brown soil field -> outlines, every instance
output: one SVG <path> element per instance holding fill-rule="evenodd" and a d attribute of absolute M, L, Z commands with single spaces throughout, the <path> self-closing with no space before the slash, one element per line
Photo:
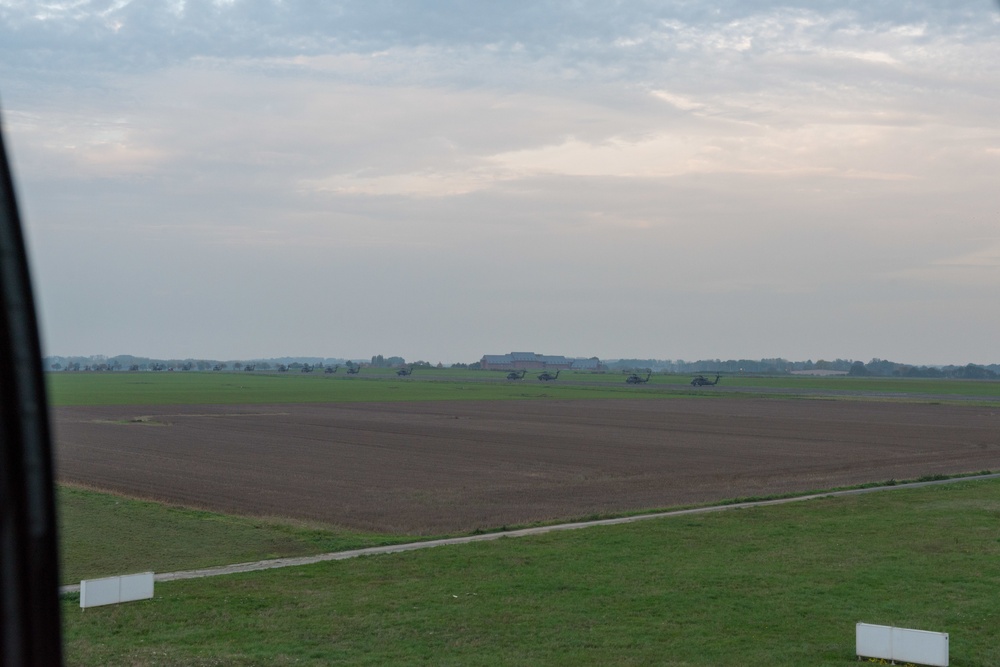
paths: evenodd
<path fill-rule="evenodd" d="M 709 502 L 740 497 L 822 489 L 867 482 L 1000 468 L 1000 410 L 988 407 L 847 401 L 712 398 L 708 399 L 383 403 L 252 406 L 66 407 L 53 409 L 58 478 L 134 496 L 232 513 L 293 517 L 358 529 L 392 533 L 435 534 Z"/>

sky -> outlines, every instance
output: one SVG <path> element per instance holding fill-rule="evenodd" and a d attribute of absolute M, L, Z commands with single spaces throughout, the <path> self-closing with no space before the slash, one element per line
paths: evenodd
<path fill-rule="evenodd" d="M 1000 4 L 988 0 L 853 2 L 526 0 L 490 3 L 447 1 L 163 0 L 0 1 L 0 110 L 24 219 L 46 354 L 241 359 L 302 355 L 353 358 L 382 354 L 448 364 L 514 351 L 610 359 L 885 359 L 914 364 L 999 363 L 1000 349 Z"/>

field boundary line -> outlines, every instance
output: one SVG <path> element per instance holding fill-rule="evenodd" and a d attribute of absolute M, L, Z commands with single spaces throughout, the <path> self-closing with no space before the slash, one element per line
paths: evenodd
<path fill-rule="evenodd" d="M 326 553 L 309 556 L 280 558 L 204 568 L 154 574 L 155 582 L 174 581 L 307 565 L 329 561 L 344 560 L 365 556 L 399 553 L 431 548 L 545 534 L 555 532 L 601 526 L 619 525 L 649 520 L 776 505 L 826 498 L 847 496 L 903 489 L 911 489 L 953 483 L 1000 478 L 1000 472 L 990 474 L 851 489 L 828 491 L 793 497 L 732 503 L 613 518 L 582 521 L 455 537 Z M 59 594 L 76 593 L 80 591 L 80 584 L 60 586 Z"/>

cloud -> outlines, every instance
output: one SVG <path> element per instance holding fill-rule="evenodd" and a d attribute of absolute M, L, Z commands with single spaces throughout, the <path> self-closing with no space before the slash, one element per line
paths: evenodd
<path fill-rule="evenodd" d="M 865 331 L 886 331 L 876 348 L 925 318 L 926 294 L 968 305 L 997 285 L 994 247 L 967 241 L 990 235 L 998 173 L 996 16 L 979 4 L 780 3 L 405 3 L 312 3 L 271 0 L 41 3 L 0 0 L 0 72 L 8 131 L 24 196 L 52 345 L 96 345 L 101 338 L 169 343 L 171 328 L 196 325 L 156 314 L 148 324 L 127 310 L 81 328 L 96 293 L 133 304 L 148 290 L 169 313 L 197 312 L 234 342 L 251 330 L 299 349 L 324 345 L 329 331 L 356 354 L 399 353 L 467 360 L 506 340 L 570 341 L 581 353 L 667 356 L 793 354 L 802 338 L 836 349 L 837 321 L 861 318 L 842 338 L 863 349 Z M 684 315 L 724 327 L 734 313 L 755 337 L 739 350 L 704 350 L 704 336 L 677 329 Z M 488 308 L 497 301 L 514 302 L 525 317 L 506 321 Z M 615 319 L 632 317 L 650 311 L 648 327 L 624 332 Z M 419 320 L 400 343 L 397 312 Z M 343 308 L 371 313 L 354 323 L 337 316 Z M 281 328 L 307 313 L 311 327 Z M 91 278 L 97 256 L 106 278 Z M 676 331 L 667 351 L 661 332 Z M 876 313 L 892 311 L 888 325 Z"/>
<path fill-rule="evenodd" d="M 984 267 L 994 269 L 1000 268 L 1000 240 L 994 239 L 987 239 L 988 246 L 974 250 L 957 257 L 941 259 L 934 262 L 936 266 L 950 267 L 973 268 Z"/>
<path fill-rule="evenodd" d="M 992 299 L 1000 285 L 1000 240 L 987 238 L 973 241 L 980 246 L 959 254 L 935 258 L 923 265 L 890 274 L 892 278 L 919 285 L 924 289 L 939 290 L 943 288 L 951 289 L 960 288 L 968 294 L 979 294 Z"/>

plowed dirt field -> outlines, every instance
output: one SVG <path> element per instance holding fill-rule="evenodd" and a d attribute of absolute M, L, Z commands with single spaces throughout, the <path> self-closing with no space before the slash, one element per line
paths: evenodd
<path fill-rule="evenodd" d="M 722 500 L 737 497 L 819 489 L 864 482 L 1000 468 L 1000 412 L 994 408 L 941 405 L 838 401 L 714 398 L 710 399 L 382 403 L 251 406 L 65 407 L 53 409 L 58 478 L 132 495 L 227 512 L 295 517 L 366 530 L 422 535 Z"/>

